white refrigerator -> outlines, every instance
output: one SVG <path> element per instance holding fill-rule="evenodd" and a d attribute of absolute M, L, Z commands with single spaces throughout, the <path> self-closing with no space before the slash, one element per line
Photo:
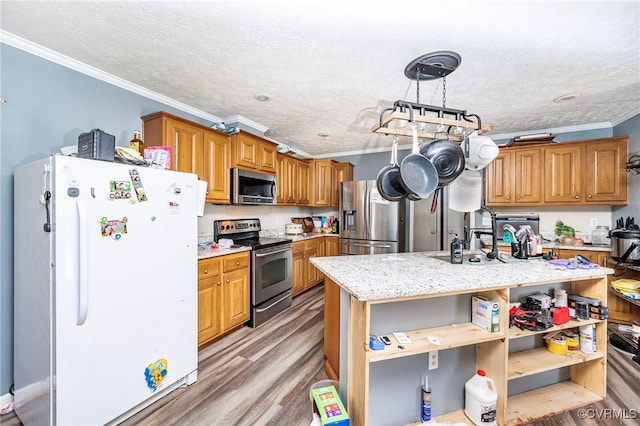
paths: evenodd
<path fill-rule="evenodd" d="M 24 425 L 100 425 L 120 422 L 179 386 L 191 384 L 197 380 L 197 221 L 198 191 L 196 175 L 122 164 L 57 155 L 16 168 L 14 173 L 14 357 L 15 411 Z"/>

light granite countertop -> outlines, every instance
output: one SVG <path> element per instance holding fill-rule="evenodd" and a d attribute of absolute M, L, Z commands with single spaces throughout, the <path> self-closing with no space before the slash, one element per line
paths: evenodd
<path fill-rule="evenodd" d="M 231 254 L 244 251 L 249 251 L 250 248 L 246 246 L 230 248 L 213 248 L 209 245 L 198 246 L 198 260 L 219 256 Z M 307 234 L 293 235 L 279 234 L 278 237 L 292 240 L 292 242 L 302 241 L 313 238 L 317 238 L 331 236 L 338 236 L 338 234 L 324 233 L 305 233 Z"/>
<path fill-rule="evenodd" d="M 250 247 L 245 246 L 233 248 L 213 248 L 209 245 L 205 246 L 198 246 L 198 260 L 203 259 L 220 256 L 236 253 L 244 251 L 250 251 Z"/>
<path fill-rule="evenodd" d="M 477 264 L 466 261 L 462 264 L 454 264 L 434 256 L 445 256 L 448 260 L 449 252 L 416 252 L 408 253 L 322 257 L 309 259 L 319 270 L 360 301 L 384 300 L 396 298 L 451 294 L 472 291 L 479 291 L 550 282 L 560 282 L 593 277 L 601 277 L 614 273 L 613 269 L 600 267 L 596 269 L 570 269 L 552 265 L 540 258 L 525 260 L 509 258 L 507 263 L 486 260 L 485 254 L 480 254 L 482 261 Z M 464 252 L 468 254 L 481 252 Z"/>

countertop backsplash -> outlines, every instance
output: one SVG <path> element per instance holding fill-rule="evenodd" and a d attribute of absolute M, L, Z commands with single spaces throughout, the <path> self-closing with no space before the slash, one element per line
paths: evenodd
<path fill-rule="evenodd" d="M 260 219 L 263 236 L 281 236 L 285 234 L 285 225 L 291 222 L 291 217 L 331 216 L 338 217 L 338 210 L 334 208 L 328 208 L 288 206 L 261 206 L 239 205 L 218 205 L 206 204 L 203 216 L 198 218 L 198 232 L 201 233 L 213 232 L 213 223 L 215 220 L 238 219 L 256 218 Z"/>

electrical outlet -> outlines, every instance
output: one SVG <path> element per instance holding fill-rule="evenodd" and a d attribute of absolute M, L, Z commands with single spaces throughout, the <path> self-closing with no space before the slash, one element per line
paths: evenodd
<path fill-rule="evenodd" d="M 438 367 L 438 351 L 433 351 L 429 352 L 429 360 L 428 369 L 430 370 L 437 369 Z"/>
<path fill-rule="evenodd" d="M 489 217 L 483 217 L 482 220 L 482 225 L 485 226 L 490 226 L 491 224 L 491 218 Z"/>
<path fill-rule="evenodd" d="M 598 219 L 596 218 L 590 218 L 590 226 L 594 227 L 598 226 Z"/>

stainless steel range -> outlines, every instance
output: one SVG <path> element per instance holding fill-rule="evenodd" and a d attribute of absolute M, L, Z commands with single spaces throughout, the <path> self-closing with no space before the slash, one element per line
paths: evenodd
<path fill-rule="evenodd" d="M 292 240 L 280 238 L 266 238 L 259 235 L 261 228 L 260 219 L 235 219 L 231 220 L 214 220 L 214 239 L 217 243 L 221 237 L 232 239 L 235 245 L 251 247 L 251 316 L 249 324 L 252 327 L 257 327 L 288 307 L 292 305 Z"/>

